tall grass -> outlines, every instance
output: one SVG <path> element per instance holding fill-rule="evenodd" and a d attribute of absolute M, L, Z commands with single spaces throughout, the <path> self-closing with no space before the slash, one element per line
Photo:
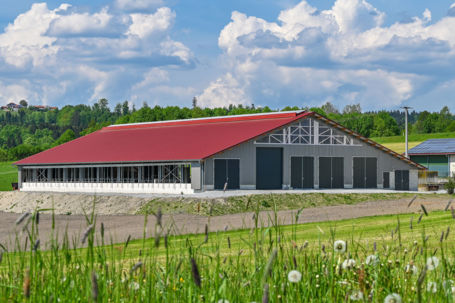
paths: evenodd
<path fill-rule="evenodd" d="M 51 240 L 46 244 L 39 242 L 39 213 L 52 210 L 37 209 L 17 222 L 17 233 L 12 251 L 3 246 L 0 267 L 0 302 L 163 302 L 348 302 L 352 301 L 391 302 L 393 295 L 397 303 L 398 296 L 407 302 L 453 302 L 454 259 L 455 251 L 452 244 L 451 221 L 435 234 L 434 230 L 429 231 L 424 222 L 433 215 L 404 223 L 404 217 L 396 217 L 396 223 L 391 230 L 374 238 L 363 239 L 359 231 L 339 234 L 335 225 L 318 227 L 318 234 L 308 242 L 298 237 L 303 225 L 282 226 L 276 211 L 271 213 L 265 222 L 260 220 L 260 205 L 256 203 L 253 217 L 254 228 L 240 233 L 228 232 L 211 233 L 209 224 L 202 235 L 177 236 L 172 222 L 163 223 L 161 211 L 150 214 L 157 217 L 153 240 L 148 240 L 146 227 L 143 239 L 117 244 L 106 238 L 107 232 L 97 220 L 94 209 L 86 217 L 87 226 L 80 237 L 70 239 L 67 232 L 53 229 Z M 442 214 L 452 221 L 451 211 Z M 297 223 L 301 211 L 296 211 L 294 219 Z M 276 203 L 272 200 L 271 204 L 277 209 Z M 403 236 L 411 231 L 413 236 Z M 148 219 L 146 214 L 144 227 Z"/>

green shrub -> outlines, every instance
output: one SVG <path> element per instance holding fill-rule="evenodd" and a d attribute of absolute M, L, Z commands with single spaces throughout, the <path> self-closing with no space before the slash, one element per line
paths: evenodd
<path fill-rule="evenodd" d="M 455 182 L 454 178 L 450 177 L 449 177 L 447 182 L 444 186 L 445 189 L 447 190 L 448 194 L 453 194 L 454 192 L 455 186 Z"/>

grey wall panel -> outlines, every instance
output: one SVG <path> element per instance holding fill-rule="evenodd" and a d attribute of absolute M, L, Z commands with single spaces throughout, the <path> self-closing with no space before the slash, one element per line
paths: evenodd
<path fill-rule="evenodd" d="M 209 186 L 214 184 L 214 159 L 240 159 L 240 185 L 256 185 L 256 145 L 252 142 L 248 142 L 213 156 L 209 158 L 205 161 L 204 174 L 205 172 L 205 185 L 209 185 Z"/>
<path fill-rule="evenodd" d="M 205 162 L 205 169 L 204 173 L 206 185 L 213 186 L 214 174 L 213 159 L 220 158 L 235 158 L 240 160 L 240 186 L 250 186 L 256 184 L 256 147 L 283 147 L 283 184 L 285 188 L 291 186 L 291 156 L 301 156 L 314 157 L 314 177 L 315 187 L 318 188 L 319 178 L 319 157 L 344 157 L 344 179 L 345 187 L 353 187 L 353 157 L 373 157 L 377 158 L 377 179 L 378 187 L 382 187 L 383 181 L 383 172 L 390 172 L 396 170 L 415 170 L 415 167 L 361 141 L 354 139 L 355 145 L 351 146 L 331 145 L 292 145 L 270 144 L 256 144 L 252 141 L 247 142 L 221 153 L 208 158 Z M 390 180 L 392 186 L 392 180 Z"/>
<path fill-rule="evenodd" d="M 195 163 L 191 163 L 191 188 L 195 190 L 201 190 L 201 165 L 197 162 L 193 162 Z"/>

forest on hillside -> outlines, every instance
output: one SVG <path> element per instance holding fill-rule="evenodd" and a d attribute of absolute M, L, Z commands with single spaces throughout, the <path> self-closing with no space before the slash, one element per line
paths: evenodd
<path fill-rule="evenodd" d="M 217 108 L 201 108 L 197 106 L 197 99 L 193 99 L 192 107 L 167 106 L 163 107 L 158 106 L 150 107 L 145 103 L 138 110 L 127 101 L 116 104 L 112 110 L 107 99 L 100 99 L 97 103 L 91 105 L 67 105 L 59 109 L 32 107 L 21 101 L 25 106 L 17 110 L 6 110 L 0 111 L 0 161 L 10 161 L 20 159 L 100 129 L 105 126 L 115 124 L 169 120 L 269 112 L 295 110 L 310 110 L 315 111 L 367 137 L 375 137 L 394 136 L 403 134 L 404 126 L 404 112 L 399 110 L 393 111 L 363 112 L 359 104 L 348 105 L 341 109 L 336 108 L 333 104 L 327 103 L 318 108 L 296 107 L 285 107 L 281 109 L 271 109 L 267 107 L 244 106 L 240 105 Z M 455 131 L 455 117 L 446 106 L 438 112 L 409 112 L 409 132 L 419 134 Z"/>

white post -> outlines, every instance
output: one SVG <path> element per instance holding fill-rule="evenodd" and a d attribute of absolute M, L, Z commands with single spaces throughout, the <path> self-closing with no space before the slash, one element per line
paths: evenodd
<path fill-rule="evenodd" d="M 402 107 L 405 111 L 405 157 L 408 158 L 409 158 L 408 153 L 408 110 L 412 108 L 411 107 L 405 106 L 403 107 Z"/>

